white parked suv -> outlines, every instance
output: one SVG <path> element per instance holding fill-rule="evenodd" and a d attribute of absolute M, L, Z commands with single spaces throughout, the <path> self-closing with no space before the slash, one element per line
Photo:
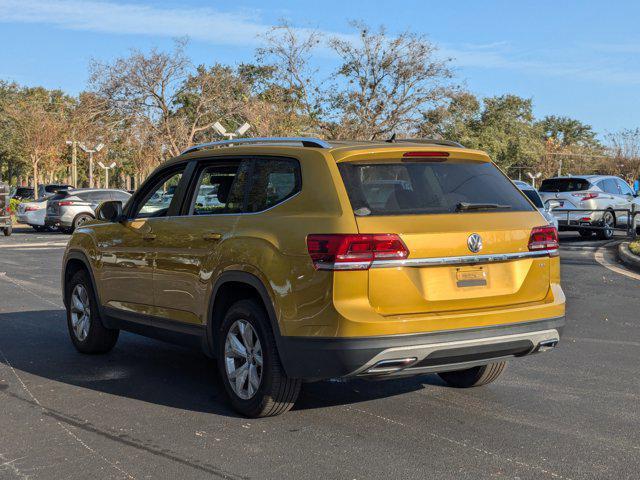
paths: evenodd
<path fill-rule="evenodd" d="M 47 200 L 45 220 L 45 225 L 49 227 L 57 227 L 64 233 L 71 233 L 77 228 L 81 226 L 85 223 L 95 218 L 95 210 L 102 202 L 115 200 L 120 201 L 123 205 L 127 202 L 131 195 L 125 191 L 113 189 L 77 189 L 60 192 Z"/>
<path fill-rule="evenodd" d="M 615 210 L 630 210 L 634 207 L 640 211 L 640 200 L 629 185 L 619 177 L 599 175 L 585 175 L 579 176 L 556 177 L 544 180 L 539 187 L 539 193 L 545 205 L 551 208 L 559 223 L 559 230 L 570 230 L 577 231 L 585 238 L 591 237 L 594 232 L 599 238 L 608 239 L 613 236 L 614 227 L 626 227 L 629 223 L 629 216 L 627 212 Z M 585 211 L 567 212 L 562 210 L 605 210 L 603 211 Z M 636 219 L 634 227 L 638 224 Z"/>

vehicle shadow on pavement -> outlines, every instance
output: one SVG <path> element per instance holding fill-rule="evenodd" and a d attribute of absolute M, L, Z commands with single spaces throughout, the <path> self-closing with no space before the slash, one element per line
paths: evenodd
<path fill-rule="evenodd" d="M 66 384 L 151 403 L 182 409 L 238 417 L 228 406 L 215 362 L 196 350 L 192 350 L 131 334 L 122 332 L 115 348 L 106 355 L 85 355 L 76 351 L 68 336 L 64 310 L 42 310 L 5 313 L 0 313 L 0 349 L 15 370 Z M 0 363 L 5 363 L 1 356 Z"/>
<path fill-rule="evenodd" d="M 425 389 L 428 386 L 445 386 L 444 382 L 435 374 L 426 374 L 424 375 L 382 380 L 374 380 L 358 379 L 325 381 L 305 384 L 301 395 L 296 403 L 294 410 L 316 409 L 341 405 L 347 405 L 400 395 Z"/>
<path fill-rule="evenodd" d="M 122 331 L 116 347 L 109 353 L 102 355 L 85 355 L 76 351 L 68 336 L 64 310 L 40 310 L 5 313 L 0 313 L 0 349 L 16 370 L 58 382 L 110 394 L 180 409 L 238 417 L 228 406 L 216 363 L 199 352 Z M 303 410 L 357 403 L 374 399 L 394 396 L 422 389 L 425 384 L 444 385 L 435 374 L 383 382 L 370 380 L 328 381 L 306 384 L 294 409 Z"/>

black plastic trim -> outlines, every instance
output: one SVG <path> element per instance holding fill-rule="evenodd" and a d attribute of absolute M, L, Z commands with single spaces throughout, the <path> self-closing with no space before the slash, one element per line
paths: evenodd
<path fill-rule="evenodd" d="M 414 334 L 347 338 L 327 338 L 282 336 L 279 348 L 281 359 L 286 360 L 288 376 L 309 380 L 316 380 L 348 376 L 357 371 L 378 354 L 388 348 L 423 345 L 485 338 L 489 337 L 532 332 L 551 329 L 556 329 L 561 335 L 565 322 L 564 316 L 542 320 L 494 326 Z"/>

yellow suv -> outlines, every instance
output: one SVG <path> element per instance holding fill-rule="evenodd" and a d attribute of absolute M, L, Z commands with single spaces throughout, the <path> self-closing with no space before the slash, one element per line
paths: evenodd
<path fill-rule="evenodd" d="M 114 347 L 120 329 L 175 342 L 201 346 L 208 355 L 215 357 L 232 406 L 244 415 L 256 417 L 280 414 L 293 406 L 303 382 L 342 377 L 390 377 L 437 372 L 450 386 L 471 387 L 491 382 L 504 370 L 505 360 L 551 349 L 557 345 L 564 322 L 565 298 L 560 286 L 557 232 L 484 153 L 447 141 L 329 142 L 312 138 L 259 138 L 217 142 L 195 146 L 157 169 L 124 206 L 119 202 L 106 202 L 97 209 L 98 221 L 77 228 L 64 254 L 62 280 L 71 341 L 83 353 L 105 353 Z"/>

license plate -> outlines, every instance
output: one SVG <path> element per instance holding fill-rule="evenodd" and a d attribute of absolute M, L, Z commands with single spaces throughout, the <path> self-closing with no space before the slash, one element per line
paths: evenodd
<path fill-rule="evenodd" d="M 458 287 L 462 287 L 487 286 L 487 273 L 484 267 L 472 267 L 466 268 L 460 267 L 456 269 L 456 278 Z"/>

